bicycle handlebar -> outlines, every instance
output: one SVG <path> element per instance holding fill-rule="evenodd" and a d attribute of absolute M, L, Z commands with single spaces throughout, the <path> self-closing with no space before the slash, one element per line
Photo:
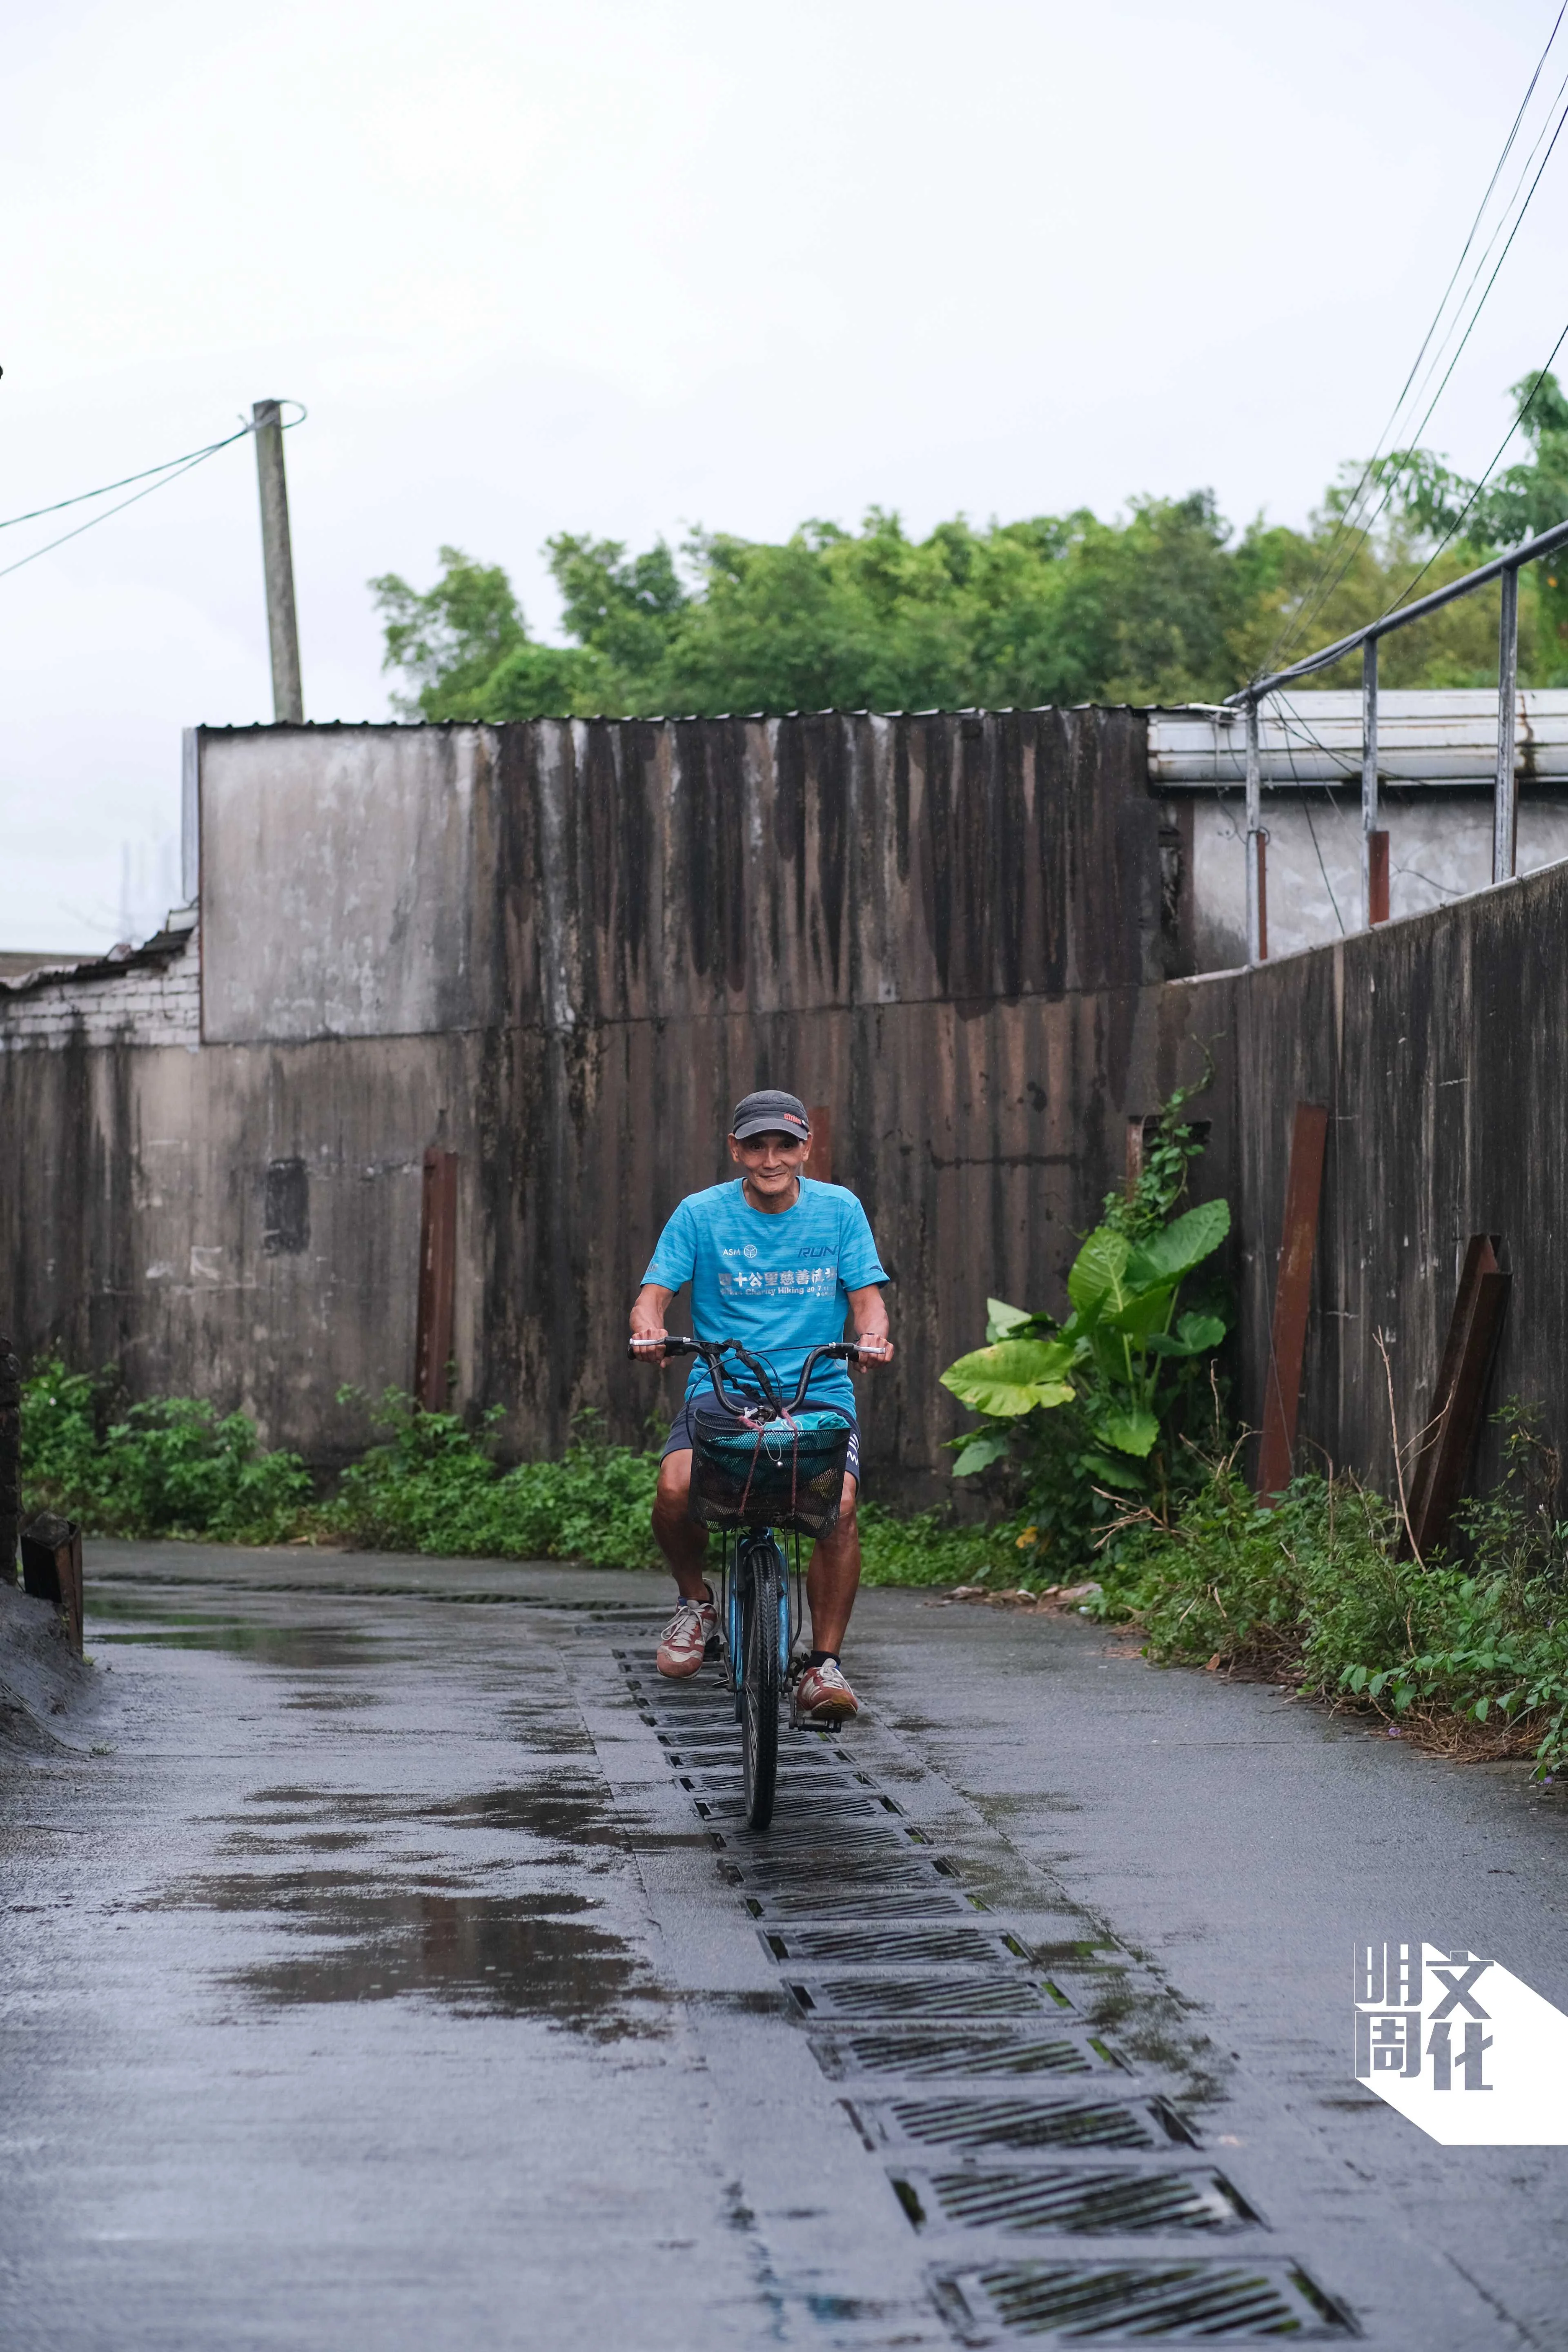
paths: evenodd
<path fill-rule="evenodd" d="M 656 1349 L 667 1357 L 700 1356 L 706 1363 L 716 1395 L 726 1409 L 738 1413 L 744 1408 L 724 1386 L 720 1368 L 724 1354 L 732 1353 L 756 1379 L 763 1391 L 763 1401 L 775 1412 L 795 1412 L 803 1406 L 814 1368 L 820 1359 L 878 1362 L 883 1360 L 880 1352 L 847 1340 L 814 1347 L 805 1359 L 795 1396 L 786 1405 L 769 1370 L 734 1339 L 710 1344 L 687 1336 L 670 1335 L 661 1339 L 629 1339 L 627 1352 L 632 1360 L 648 1361 Z"/>

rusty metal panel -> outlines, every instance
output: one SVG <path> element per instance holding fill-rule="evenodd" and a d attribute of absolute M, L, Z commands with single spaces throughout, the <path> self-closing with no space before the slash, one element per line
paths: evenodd
<path fill-rule="evenodd" d="M 21 1364 L 8 1338 L 0 1333 L 0 1582 L 10 1585 L 16 1582 L 20 1507 L 20 1401 Z"/>
<path fill-rule="evenodd" d="M 426 1411 L 446 1410 L 450 1395 L 457 1264 L 458 1153 L 431 1147 L 424 1154 L 414 1392 L 416 1402 Z"/>
<path fill-rule="evenodd" d="M 1414 1465 L 1409 1495 L 1409 1537 L 1416 1555 L 1424 1559 L 1441 1545 L 1463 1491 L 1482 1425 L 1488 1381 L 1495 1356 L 1510 1288 L 1510 1276 L 1500 1265 L 1497 1252 L 1500 1236 L 1476 1234 L 1468 1241 L 1447 1339 L 1433 1394 L 1431 1413 Z"/>
<path fill-rule="evenodd" d="M 83 1597 L 81 1530 L 78 1522 L 52 1513 L 42 1513 L 19 1532 L 24 1586 L 28 1595 L 48 1601 L 59 1609 L 70 1646 L 79 1657 L 83 1654 Z"/>
<path fill-rule="evenodd" d="M 1367 835 L 1368 859 L 1368 921 L 1373 927 L 1390 920 L 1389 835 L 1386 829 L 1375 829 Z"/>
<path fill-rule="evenodd" d="M 1266 1497 L 1277 1495 L 1289 1484 L 1292 1470 L 1329 1115 L 1326 1107 L 1299 1102 L 1294 1114 L 1257 1480 L 1258 1493 Z"/>

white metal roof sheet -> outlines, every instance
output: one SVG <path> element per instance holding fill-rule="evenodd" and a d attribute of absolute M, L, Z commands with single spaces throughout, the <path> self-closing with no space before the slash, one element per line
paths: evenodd
<path fill-rule="evenodd" d="M 1498 698 L 1495 690 L 1383 690 L 1378 703 L 1378 769 L 1384 780 L 1441 785 L 1489 783 L 1496 769 Z M 1362 698 L 1359 691 L 1284 690 L 1260 704 L 1261 774 L 1264 786 L 1359 782 L 1362 759 Z M 1199 708 L 1150 711 L 1148 726 L 1150 782 L 1163 787 L 1197 790 L 1244 785 L 1246 731 L 1242 711 Z M 1517 772 L 1526 781 L 1568 782 L 1568 689 L 1527 689 L 1518 694 Z"/>

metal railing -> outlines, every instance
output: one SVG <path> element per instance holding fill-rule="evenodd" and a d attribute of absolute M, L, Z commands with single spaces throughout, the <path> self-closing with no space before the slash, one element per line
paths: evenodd
<path fill-rule="evenodd" d="M 1500 581 L 1498 744 L 1494 787 L 1492 882 L 1512 879 L 1517 865 L 1516 753 L 1518 648 L 1518 576 L 1522 567 L 1568 545 L 1567 520 L 1461 578 L 1349 634 L 1290 666 L 1251 681 L 1221 707 L 1243 709 L 1246 721 L 1247 924 L 1248 963 L 1255 964 L 1266 959 L 1265 832 L 1261 823 L 1260 702 L 1276 689 L 1332 666 L 1360 646 L 1363 654 L 1362 868 L 1363 928 L 1388 919 L 1388 836 L 1380 824 L 1377 760 L 1378 647 L 1382 638 L 1497 580 Z"/>

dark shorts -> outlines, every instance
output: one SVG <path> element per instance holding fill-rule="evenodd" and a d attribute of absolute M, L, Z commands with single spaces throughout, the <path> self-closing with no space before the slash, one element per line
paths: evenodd
<path fill-rule="evenodd" d="M 690 1418 L 693 1404 L 700 1400 L 688 1400 L 673 1422 L 660 1455 L 661 1460 L 674 1452 L 691 1449 L 694 1442 Z M 847 1409 L 834 1406 L 835 1412 L 843 1410 L 849 1424 L 849 1440 L 846 1463 L 847 1473 L 859 1481 L 859 1435 L 858 1419 Z"/>

